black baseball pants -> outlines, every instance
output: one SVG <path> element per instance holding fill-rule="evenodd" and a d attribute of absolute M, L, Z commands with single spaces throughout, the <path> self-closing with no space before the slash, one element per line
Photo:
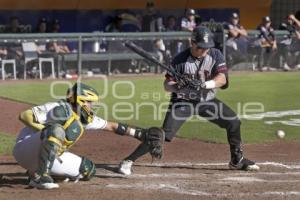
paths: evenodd
<path fill-rule="evenodd" d="M 163 124 L 163 128 L 166 134 L 166 141 L 170 142 L 176 134 L 182 125 L 193 115 L 198 115 L 217 125 L 222 128 L 226 129 L 228 142 L 230 145 L 230 149 L 240 149 L 241 141 L 240 131 L 240 127 L 241 123 L 234 111 L 221 101 L 217 99 L 212 100 L 207 102 L 200 103 L 198 102 L 178 101 L 171 102 Z M 132 154 L 128 156 L 125 160 L 130 160 L 134 161 L 145 154 L 149 152 L 148 146 L 142 142 Z"/>
<path fill-rule="evenodd" d="M 177 101 L 171 102 L 163 124 L 163 128 L 166 134 L 166 141 L 171 141 L 172 139 L 183 124 L 188 119 L 193 115 L 197 115 L 202 117 L 215 124 L 222 128 L 226 129 L 228 142 L 232 146 L 240 146 L 241 141 L 240 130 L 240 125 L 241 123 L 234 111 L 221 101 L 217 99 L 212 100 L 207 102 L 203 102 L 199 103 L 200 102 Z"/>

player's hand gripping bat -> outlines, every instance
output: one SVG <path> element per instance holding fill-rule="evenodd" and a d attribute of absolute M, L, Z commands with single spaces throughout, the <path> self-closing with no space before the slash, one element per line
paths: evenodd
<path fill-rule="evenodd" d="M 184 75 L 177 72 L 172 68 L 164 64 L 159 62 L 155 57 L 148 52 L 147 52 L 140 47 L 136 45 L 132 42 L 130 41 L 126 41 L 124 44 L 125 46 L 142 57 L 151 62 L 161 67 L 166 70 L 170 73 L 175 77 L 176 81 L 180 87 L 184 87 L 187 86 L 192 89 L 199 91 L 201 89 L 202 81 L 189 78 L 189 77 L 184 76 Z"/>

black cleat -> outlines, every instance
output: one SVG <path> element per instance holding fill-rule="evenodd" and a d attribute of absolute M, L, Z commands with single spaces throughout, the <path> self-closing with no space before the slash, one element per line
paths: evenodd
<path fill-rule="evenodd" d="M 260 168 L 256 163 L 250 160 L 243 157 L 238 161 L 240 162 L 235 163 L 232 161 L 230 161 L 229 166 L 230 169 L 240 170 L 251 171 L 258 171 Z"/>

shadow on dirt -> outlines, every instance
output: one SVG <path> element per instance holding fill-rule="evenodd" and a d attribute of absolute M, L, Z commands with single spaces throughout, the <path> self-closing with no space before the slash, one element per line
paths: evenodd
<path fill-rule="evenodd" d="M 0 174 L 0 188 L 5 187 L 10 188 L 14 188 L 14 186 L 19 185 L 28 185 L 28 178 L 26 174 L 27 173 L 2 173 L 4 174 Z"/>
<path fill-rule="evenodd" d="M 4 165 L 2 166 L 7 166 L 14 165 L 12 166 L 17 165 L 19 164 L 16 162 L 2 162 L 1 164 L 0 162 L 0 166 Z"/>
<path fill-rule="evenodd" d="M 118 172 L 118 166 L 117 165 L 109 164 L 95 164 L 97 169 L 104 169 L 108 171 L 110 171 L 116 173 Z"/>

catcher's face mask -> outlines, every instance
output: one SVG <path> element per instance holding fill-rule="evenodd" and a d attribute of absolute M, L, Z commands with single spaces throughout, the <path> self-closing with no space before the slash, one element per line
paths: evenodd
<path fill-rule="evenodd" d="M 93 118 L 94 115 L 92 110 L 94 103 L 100 102 L 99 101 L 99 95 L 97 91 L 93 88 L 89 86 L 82 83 L 76 83 L 68 92 L 67 96 L 67 100 L 71 103 L 76 106 L 78 115 L 79 115 L 82 123 L 87 124 L 91 122 L 92 122 Z"/>

